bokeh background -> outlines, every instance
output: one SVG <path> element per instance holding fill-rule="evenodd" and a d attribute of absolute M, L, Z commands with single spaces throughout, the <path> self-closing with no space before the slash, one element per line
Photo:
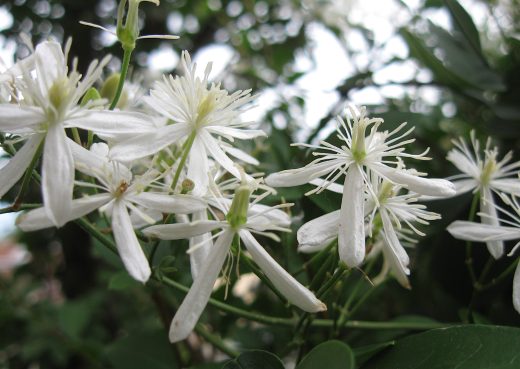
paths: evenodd
<path fill-rule="evenodd" d="M 159 7 L 143 2 L 140 14 L 143 34 L 175 34 L 181 37 L 178 41 L 144 40 L 138 43 L 132 65 L 131 77 L 147 86 L 164 73 L 176 73 L 181 50 L 188 50 L 202 70 L 209 61 L 213 61 L 212 79 L 231 91 L 251 88 L 257 97 L 255 106 L 243 118 L 258 121 L 269 133 L 269 138 L 245 145 L 262 163 L 258 170 L 267 173 L 303 165 L 311 159 L 307 152 L 288 145 L 292 142 L 314 142 L 328 137 L 335 127 L 334 116 L 342 113 L 347 102 L 366 106 L 371 114 L 383 117 L 388 130 L 405 121 L 415 126 L 416 141 L 409 149 L 418 153 L 429 147 L 432 161 L 420 163 L 418 168 L 443 178 L 455 174 L 455 168 L 444 159 L 453 139 L 475 130 L 481 140 L 491 136 L 503 154 L 512 149 L 517 160 L 520 134 L 520 2 L 516 0 L 479 1 L 401 0 L 210 1 L 162 0 Z M 0 368 L 174 368 L 223 359 L 223 355 L 195 335 L 182 345 L 169 346 L 161 319 L 168 322 L 183 295 L 151 282 L 146 288 L 131 281 L 117 259 L 75 225 L 27 234 L 16 232 L 13 213 L 0 215 Z M 411 252 L 412 262 L 411 291 L 405 290 L 392 280 L 372 294 L 355 319 L 460 322 L 473 292 L 465 264 L 464 243 L 452 239 L 444 229 L 452 220 L 468 218 L 471 194 L 429 204 L 443 216 Z M 94 59 L 112 53 L 111 70 L 119 70 L 121 51 L 113 35 L 78 24 L 81 19 L 114 30 L 117 2 L 112 0 L 83 1 L 17 0 L 0 2 L 0 71 L 29 54 L 18 35 L 29 33 L 34 43 L 51 37 L 61 41 L 73 37 L 71 55 L 78 57 L 80 71 Z M 208 307 L 203 320 L 238 348 L 260 348 L 282 354 L 291 334 L 291 329 L 267 327 L 228 316 Z M 477 298 L 475 321 L 518 326 L 520 320 L 511 303 L 512 277 Z M 266 288 L 257 285 L 244 266 L 244 274 L 233 281 L 234 285 L 227 302 L 280 317 L 288 312 Z M 328 194 L 304 198 L 305 187 L 281 191 L 279 196 L 294 202 L 294 228 L 338 206 L 338 198 Z M 184 249 L 164 246 L 158 267 L 189 286 Z M 294 273 L 308 257 L 297 254 L 295 235 L 284 237 L 282 245 L 266 243 L 269 252 Z M 372 332 L 351 330 L 340 337 L 354 347 L 384 341 L 408 332 Z M 473 261 L 479 271 L 489 256 L 483 245 L 475 245 Z M 497 275 L 514 260 L 506 257 L 494 264 L 491 275 Z M 309 336 L 308 348 L 327 337 L 318 330 Z M 40 202 L 39 190 L 35 186 L 26 201 Z M 1 203 L 6 207 L 17 193 L 16 186 Z M 224 299 L 224 288 L 219 288 L 215 296 Z M 348 290 L 347 282 L 337 294 Z"/>

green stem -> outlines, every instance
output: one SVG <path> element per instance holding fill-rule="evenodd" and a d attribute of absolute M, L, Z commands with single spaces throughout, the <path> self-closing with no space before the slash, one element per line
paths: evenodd
<path fill-rule="evenodd" d="M 267 285 L 278 298 L 282 301 L 287 302 L 287 298 L 280 293 L 272 283 L 265 275 L 261 270 L 249 257 L 245 255 L 240 255 L 240 259 L 244 261 L 253 272 L 254 273 L 261 279 L 263 283 Z"/>
<path fill-rule="evenodd" d="M 239 353 L 226 345 L 224 341 L 218 336 L 211 333 L 199 322 L 195 327 L 195 331 L 207 341 L 224 353 L 233 358 L 238 357 Z"/>
<path fill-rule="evenodd" d="M 192 146 L 196 136 L 196 131 L 193 131 L 190 135 L 185 143 L 184 142 L 183 152 L 182 156 L 174 176 L 171 187 L 174 191 L 176 187 L 177 186 L 180 175 L 183 169 Z"/>
<path fill-rule="evenodd" d="M 0 210 L 0 214 L 14 213 L 15 212 L 22 210 L 29 210 L 41 207 L 44 205 L 40 204 L 29 204 L 25 203 L 27 204 L 22 204 L 15 209 L 11 206 L 9 206 L 5 208 L 1 208 Z"/>
<path fill-rule="evenodd" d="M 466 318 L 466 322 L 469 323 L 472 321 L 472 312 L 478 296 L 482 290 L 482 286 L 483 282 L 491 270 L 494 263 L 494 258 L 490 255 L 485 265 L 478 280 L 474 283 L 472 295 L 468 307 Z"/>
<path fill-rule="evenodd" d="M 71 128 L 72 135 L 74 140 L 77 144 L 81 146 L 82 144 L 78 129 L 76 127 L 72 127 L 74 128 Z"/>
<path fill-rule="evenodd" d="M 18 210 L 23 202 L 23 198 L 28 189 L 33 173 L 39 158 L 40 158 L 44 145 L 45 140 L 42 140 L 24 175 L 20 191 L 19 192 L 12 207 L 14 210 Z"/>
<path fill-rule="evenodd" d="M 465 262 L 471 279 L 473 286 L 477 281 L 476 273 L 473 266 L 472 251 L 472 241 L 466 241 L 466 255 Z M 478 191 L 474 196 L 472 201 L 469 215 L 468 220 L 473 221 L 475 217 L 480 197 L 480 193 Z"/>
<path fill-rule="evenodd" d="M 127 48 L 123 48 L 124 50 L 123 60 L 122 63 L 120 77 L 117 88 L 116 92 L 109 108 L 109 110 L 114 110 L 118 103 L 122 93 L 125 81 L 129 67 L 132 51 L 132 49 Z"/>
<path fill-rule="evenodd" d="M 520 261 L 520 257 L 518 257 L 515 261 L 508 266 L 498 277 L 494 278 L 487 284 L 482 285 L 480 289 L 480 291 L 484 291 L 499 284 L 500 283 L 516 270 L 517 266 Z"/>
<path fill-rule="evenodd" d="M 105 246 L 107 247 L 113 252 L 118 255 L 117 248 L 114 242 L 99 231 L 94 225 L 84 218 L 79 218 L 74 221 L 88 233 L 99 241 Z"/>

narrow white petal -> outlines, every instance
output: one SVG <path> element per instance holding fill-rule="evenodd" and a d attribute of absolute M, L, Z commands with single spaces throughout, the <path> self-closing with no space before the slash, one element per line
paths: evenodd
<path fill-rule="evenodd" d="M 152 118 L 145 114 L 133 112 L 127 112 L 103 110 L 101 111 L 93 110 L 79 116 L 68 118 L 65 123 L 67 127 L 76 127 L 92 131 L 96 133 L 113 135 L 134 133 L 134 135 L 139 134 L 148 133 L 155 128 Z"/>
<path fill-rule="evenodd" d="M 14 134 L 32 132 L 38 129 L 41 124 L 46 120 L 45 116 L 40 108 L 31 107 L 25 106 L 21 107 L 15 104 L 6 103 L 8 104 L 0 104 L 0 131 Z"/>
<path fill-rule="evenodd" d="M 270 206 L 259 204 L 249 205 L 248 213 L 248 217 L 251 217 L 260 213 L 264 213 L 261 215 L 267 218 L 272 221 L 276 221 L 277 225 L 288 227 L 291 223 L 291 218 L 288 213 L 280 209 L 274 209 Z M 228 205 L 231 206 L 231 200 Z"/>
<path fill-rule="evenodd" d="M 326 310 L 326 305 L 321 302 L 314 294 L 300 283 L 279 265 L 265 250 L 257 241 L 249 231 L 245 230 L 241 230 L 239 234 L 252 258 L 258 265 L 273 284 L 291 303 L 308 312 L 317 312 Z"/>
<path fill-rule="evenodd" d="M 409 272 L 408 268 L 403 268 L 403 267 L 396 255 L 393 251 L 390 246 L 385 246 L 382 250 L 383 254 L 392 274 L 397 280 L 404 288 L 411 289 L 411 286 L 408 277 Z M 385 237 L 385 235 L 382 236 Z"/>
<path fill-rule="evenodd" d="M 266 184 L 273 187 L 287 187 L 296 186 L 308 183 L 315 178 L 323 176 L 334 170 L 338 161 L 334 160 L 332 161 L 327 161 L 317 164 L 309 165 L 305 167 L 301 168 L 286 170 L 268 175 L 265 179 Z"/>
<path fill-rule="evenodd" d="M 204 144 L 201 142 L 200 138 L 196 137 L 194 141 L 191 149 L 189 154 L 187 174 L 187 178 L 193 181 L 195 186 L 193 192 L 195 194 L 203 194 L 207 193 L 207 189 L 209 181 L 209 175 L 210 169 L 207 154 Z"/>
<path fill-rule="evenodd" d="M 256 166 L 260 164 L 259 161 L 250 155 L 243 151 L 234 147 L 228 146 L 223 146 L 224 151 L 228 154 L 248 164 L 254 165 Z"/>
<path fill-rule="evenodd" d="M 86 197 L 72 201 L 70 213 L 67 222 L 81 217 L 95 210 L 110 201 L 112 195 L 105 193 Z M 44 208 L 42 208 L 31 210 L 19 216 L 16 221 L 18 227 L 25 232 L 32 231 L 53 227 L 54 225 Z"/>
<path fill-rule="evenodd" d="M 520 239 L 520 229 L 515 227 L 502 226 L 498 225 L 483 224 L 474 222 L 464 221 L 455 221 L 447 227 L 448 232 L 455 238 L 474 242 L 486 242 L 486 240 L 499 240 L 504 241 Z"/>
<path fill-rule="evenodd" d="M 520 180 L 517 178 L 506 178 L 502 179 L 495 179 L 490 182 L 490 187 L 501 192 L 520 197 Z"/>
<path fill-rule="evenodd" d="M 357 267 L 362 263 L 365 256 L 365 238 L 364 215 L 364 180 L 357 165 L 352 165 L 349 168 L 345 177 L 344 190 L 340 212 L 340 217 L 338 239 L 338 248 L 340 259 L 350 267 Z"/>
<path fill-rule="evenodd" d="M 175 315 L 170 326 L 169 338 L 172 343 L 185 339 L 191 332 L 195 326 L 211 295 L 214 284 L 221 270 L 235 233 L 228 228 L 216 241 L 211 250 L 202 268 L 205 273 L 200 273 L 193 283 L 189 291 Z"/>
<path fill-rule="evenodd" d="M 329 190 L 336 193 L 343 194 L 344 190 L 343 189 L 343 185 L 335 183 L 332 183 L 327 185 L 327 190 Z M 327 184 L 325 180 L 321 178 L 317 178 L 310 181 L 308 182 L 316 186 L 323 186 Z"/>
<path fill-rule="evenodd" d="M 0 198 L 4 196 L 11 188 L 23 175 L 32 160 L 42 141 L 44 136 L 40 134 L 32 136 L 14 156 L 9 161 L 5 166 L 0 169 Z"/>
<path fill-rule="evenodd" d="M 266 134 L 263 130 L 243 129 L 239 129 L 230 127 L 220 126 L 208 126 L 207 129 L 208 131 L 225 137 L 227 136 L 245 140 L 250 139 L 257 137 L 266 136 Z"/>
<path fill-rule="evenodd" d="M 217 140 L 212 137 L 209 133 L 203 130 L 200 130 L 199 133 L 201 139 L 208 153 L 212 156 L 214 160 L 235 177 L 240 178 L 240 173 L 238 169 L 235 165 L 233 161 L 229 158 L 221 148 Z"/>
<path fill-rule="evenodd" d="M 51 41 L 46 41 L 37 45 L 35 52 L 35 59 L 36 75 L 38 76 L 37 80 L 40 86 L 40 90 L 44 97 L 47 95 L 49 90 L 53 84 L 58 78 L 66 76 L 67 68 L 65 58 L 61 47 L 57 42 Z"/>
<path fill-rule="evenodd" d="M 61 227 L 69 219 L 73 192 L 74 180 L 74 164 L 71 150 L 68 143 L 68 139 L 62 126 L 58 124 L 54 124 L 49 127 L 45 141 L 44 148 L 42 170 L 42 189 L 44 206 L 50 218 L 57 227 Z"/>
<path fill-rule="evenodd" d="M 188 195 L 171 195 L 159 193 L 147 192 L 142 192 L 140 193 L 129 197 L 128 200 L 136 203 L 146 208 L 160 211 L 164 213 L 189 214 L 194 213 L 192 212 L 203 210 L 207 208 L 207 203 L 203 200 L 194 196 Z"/>
<path fill-rule="evenodd" d="M 189 245 L 190 250 L 196 246 L 196 247 L 190 255 L 190 260 L 191 274 L 193 279 L 197 278 L 200 271 L 204 272 L 202 268 L 213 246 L 212 234 L 208 232 L 201 235 L 190 238 Z M 206 221 L 208 220 L 207 211 L 203 210 L 204 211 L 195 212 L 192 217 L 194 222 Z"/>
<path fill-rule="evenodd" d="M 409 265 L 409 258 L 404 248 L 399 241 L 398 237 L 393 226 L 389 216 L 384 208 L 380 208 L 380 213 L 383 225 L 385 242 L 390 251 L 392 258 L 390 259 L 395 259 L 392 264 L 399 269 L 399 273 L 405 274 L 409 274 L 408 263 Z"/>
<path fill-rule="evenodd" d="M 323 249 L 333 240 L 338 236 L 340 217 L 340 211 L 338 210 L 313 219 L 300 227 L 297 233 L 297 237 L 299 245 L 297 249 L 301 252 L 311 252 Z"/>
<path fill-rule="evenodd" d="M 189 238 L 207 233 L 222 227 L 222 223 L 218 221 L 208 220 L 206 221 L 201 221 L 189 223 L 182 223 L 159 225 L 151 226 L 146 228 L 142 231 L 145 235 L 155 237 L 166 240 L 172 240 Z"/>
<path fill-rule="evenodd" d="M 473 190 L 479 186 L 479 184 L 476 180 L 472 179 L 463 179 L 459 180 L 456 180 L 452 181 L 452 182 L 455 187 L 456 195 L 462 194 Z"/>
<path fill-rule="evenodd" d="M 155 129 L 152 132 L 144 133 L 118 143 L 111 149 L 111 158 L 115 160 L 126 161 L 132 161 L 158 152 L 168 146 L 175 143 L 188 134 L 188 127 L 184 124 L 179 123 Z"/>
<path fill-rule="evenodd" d="M 514 276 L 513 281 L 513 304 L 515 309 L 519 314 L 520 312 L 520 261 L 517 265 Z"/>
<path fill-rule="evenodd" d="M 136 280 L 144 283 L 149 279 L 151 272 L 147 259 L 133 229 L 128 211 L 123 201 L 115 201 L 112 212 L 112 229 L 119 254 L 128 273 Z"/>
<path fill-rule="evenodd" d="M 387 178 L 394 183 L 404 185 L 410 190 L 419 194 L 440 197 L 449 197 L 455 195 L 456 192 L 455 187 L 451 182 L 443 179 L 419 177 L 419 176 L 411 174 L 403 170 L 392 168 L 382 164 L 377 163 L 369 165 L 371 166 L 369 167 L 383 177 Z"/>
<path fill-rule="evenodd" d="M 469 159 L 469 158 L 457 149 L 453 149 L 448 153 L 447 158 L 450 161 L 463 173 L 466 173 L 474 178 L 478 178 L 480 170 L 479 169 L 474 161 Z"/>
<path fill-rule="evenodd" d="M 486 186 L 481 189 L 480 206 L 480 212 L 489 215 L 485 217 L 481 217 L 481 223 L 495 226 L 499 226 L 499 221 L 496 207 L 494 206 L 495 204 L 493 196 L 490 189 Z M 504 249 L 504 245 L 503 241 L 495 240 L 490 240 L 486 242 L 488 250 L 495 259 L 499 258 L 503 255 Z"/>

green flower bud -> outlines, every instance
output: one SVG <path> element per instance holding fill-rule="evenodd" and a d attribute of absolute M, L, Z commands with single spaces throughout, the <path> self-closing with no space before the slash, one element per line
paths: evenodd
<path fill-rule="evenodd" d="M 159 0 L 121 0 L 118 9 L 116 34 L 124 50 L 134 50 L 136 41 L 139 36 L 138 17 L 138 7 L 141 2 L 150 2 L 159 5 Z"/>
<path fill-rule="evenodd" d="M 113 100 L 117 91 L 120 78 L 120 73 L 114 73 L 107 78 L 104 82 L 100 93 L 102 98 L 104 98 L 110 101 L 114 101 Z M 121 107 L 125 106 L 128 100 L 128 96 L 125 90 L 123 89 L 117 105 L 120 109 Z"/>
<path fill-rule="evenodd" d="M 238 229 L 247 222 L 247 215 L 249 207 L 249 201 L 251 193 L 250 187 L 246 184 L 242 184 L 236 189 L 234 197 L 230 208 L 227 215 L 226 214 L 226 219 L 233 229 Z"/>
<path fill-rule="evenodd" d="M 90 101 L 100 100 L 102 98 L 100 94 L 96 88 L 92 87 L 89 89 L 88 89 L 84 96 L 82 98 L 80 104 L 82 107 L 84 106 Z"/>

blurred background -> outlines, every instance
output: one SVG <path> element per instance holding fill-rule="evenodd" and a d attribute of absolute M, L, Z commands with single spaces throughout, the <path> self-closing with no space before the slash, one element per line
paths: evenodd
<path fill-rule="evenodd" d="M 213 62 L 211 77 L 230 91 L 252 88 L 257 97 L 255 106 L 243 118 L 256 121 L 269 132 L 269 138 L 245 145 L 262 163 L 258 170 L 268 173 L 302 165 L 311 160 L 307 152 L 288 145 L 292 142 L 315 142 L 328 137 L 335 128 L 334 117 L 343 113 L 346 102 L 366 106 L 370 114 L 385 118 L 384 128 L 391 129 L 405 120 L 415 127 L 416 142 L 410 145 L 410 151 L 421 152 L 429 146 L 432 161 L 420 163 L 418 168 L 440 178 L 456 174 L 456 170 L 445 158 L 454 138 L 467 136 L 473 128 L 481 140 L 491 136 L 503 154 L 512 149 L 517 160 L 520 135 L 520 2 L 516 0 L 481 1 L 477 0 L 389 0 L 385 1 L 327 0 L 282 1 L 162 0 L 158 8 L 149 2 L 141 4 L 141 34 L 179 34 L 178 41 L 143 40 L 139 42 L 133 58 L 131 78 L 149 86 L 164 73 L 175 73 L 182 49 L 190 52 L 202 71 L 208 62 Z M 129 279 L 118 260 L 74 225 L 22 235 L 15 230 L 13 214 L 1 214 L 0 225 L 0 368 L 173 368 L 222 359 L 222 355 L 194 334 L 188 342 L 171 348 L 160 319 L 169 320 L 183 295 L 158 285 L 142 287 Z M 464 262 L 464 243 L 453 239 L 443 229 L 453 220 L 467 218 L 471 198 L 470 194 L 446 201 L 431 202 L 430 206 L 444 217 L 429 228 L 427 235 L 412 252 L 412 291 L 404 290 L 393 280 L 376 292 L 354 318 L 370 320 L 417 320 L 460 321 L 473 292 Z M 0 2 L 0 72 L 30 53 L 28 48 L 20 44 L 20 33 L 30 34 L 34 43 L 51 37 L 61 41 L 73 37 L 71 55 L 78 57 L 80 70 L 84 70 L 92 59 L 114 54 L 109 69 L 119 70 L 121 50 L 112 34 L 78 24 L 80 20 L 98 24 L 115 31 L 116 0 L 76 1 L 16 0 Z M 281 354 L 292 333 L 288 328 L 266 327 L 224 315 L 209 307 L 203 319 L 238 348 L 261 348 Z M 511 302 L 512 277 L 480 296 L 475 304 L 479 322 L 512 325 L 520 324 Z M 260 287 L 243 272 L 227 302 L 280 317 L 288 312 L 264 287 Z M 338 206 L 338 199 L 329 194 L 304 198 L 304 187 L 279 192 L 286 200 L 296 202 L 294 228 Z M 163 246 L 157 267 L 189 286 L 184 251 Z M 295 272 L 308 257 L 296 254 L 295 235 L 284 237 L 283 246 L 267 244 L 268 251 L 291 271 Z M 342 338 L 353 346 L 384 341 L 407 332 L 348 331 Z M 489 257 L 483 245 L 474 246 L 474 262 L 478 271 Z M 497 274 L 511 263 L 510 257 L 496 262 L 491 273 Z M 27 201 L 40 202 L 39 190 L 34 188 Z M 17 193 L 16 186 L 2 202 L 4 208 Z M 315 332 L 309 347 L 323 339 L 322 333 Z M 215 292 L 223 300 L 223 288 Z M 167 301 L 157 301 L 164 294 Z"/>

